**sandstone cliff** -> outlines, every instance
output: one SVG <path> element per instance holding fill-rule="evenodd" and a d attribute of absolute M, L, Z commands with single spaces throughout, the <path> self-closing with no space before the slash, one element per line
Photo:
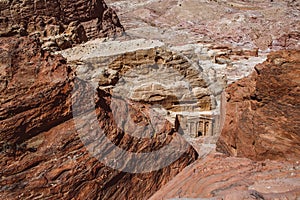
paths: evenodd
<path fill-rule="evenodd" d="M 185 167 L 197 158 L 197 154 L 190 146 L 170 165 L 153 171 L 142 173 L 129 173 L 113 169 L 100 162 L 88 149 L 91 146 L 97 147 L 102 145 L 103 152 L 111 152 L 110 146 L 106 146 L 99 143 L 100 133 L 93 125 L 99 126 L 112 143 L 129 152 L 143 153 L 157 150 L 175 140 L 182 141 L 177 144 L 181 146 L 185 143 L 174 130 L 168 121 L 162 122 L 163 126 L 154 138 L 136 138 L 130 135 L 138 125 L 148 123 L 149 119 L 148 105 L 133 104 L 129 107 L 124 106 L 124 102 L 120 99 L 112 104 L 111 94 L 99 89 L 95 96 L 95 111 L 86 109 L 88 103 L 85 98 L 93 88 L 84 81 L 79 79 L 75 83 L 75 75 L 62 56 L 49 54 L 41 49 L 41 45 L 38 40 L 27 38 L 0 38 L 1 54 L 5 58 L 1 62 L 1 107 L 0 111 L 1 167 L 0 195 L 1 199 L 14 199 L 18 198 L 27 199 L 129 199 L 146 199 Z M 124 131 L 116 125 L 118 118 L 124 119 L 134 117 L 134 122 Z M 86 133 L 86 136 L 95 135 L 95 139 L 84 144 L 81 133 Z M 93 113 L 97 113 L 94 122 L 82 120 L 81 116 L 88 116 Z M 79 110 L 76 115 L 72 114 L 72 101 L 79 99 L 77 106 Z M 131 158 L 130 157 L 114 157 L 124 159 L 124 168 Z M 112 106 L 117 107 L 117 115 L 113 116 Z M 156 162 L 165 162 L 163 158 L 156 157 Z M 175 146 L 170 153 L 174 153 L 179 146 Z M 145 165 L 145 163 L 136 163 L 136 167 Z M 121 112 L 120 109 L 128 109 L 127 112 Z M 143 162 L 146 162 L 151 159 L 151 156 Z"/>
<path fill-rule="evenodd" d="M 218 144 L 219 150 L 228 154 L 237 156 L 246 157 L 257 160 L 272 159 L 290 159 L 299 158 L 300 152 L 300 125 L 298 119 L 300 115 L 299 108 L 300 103 L 299 98 L 300 51 L 282 51 L 271 53 L 268 57 L 267 61 L 262 64 L 257 65 L 252 75 L 233 84 L 226 89 L 227 96 L 226 109 L 226 120 Z"/>
<path fill-rule="evenodd" d="M 185 142 L 166 119 L 155 119 L 161 126 L 160 130 L 156 132 L 148 131 L 150 138 L 137 138 L 131 135 L 138 125 L 149 124 L 150 112 L 148 103 L 142 104 L 135 102 L 127 106 L 123 100 L 112 100 L 112 95 L 108 90 L 96 89 L 85 81 L 77 77 L 74 69 L 63 56 L 50 53 L 56 50 L 65 49 L 94 38 L 114 35 L 122 32 L 123 28 L 113 10 L 107 7 L 105 3 L 99 0 L 87 1 L 0 1 L 0 36 L 0 105 L 0 177 L 0 199 L 7 199 L 146 199 L 178 173 L 195 160 L 198 156 L 195 150 Z M 161 157 L 157 154 L 151 154 L 147 157 L 147 152 L 156 151 L 174 142 L 178 141 L 169 150 L 169 155 L 175 154 L 182 146 L 187 147 L 170 163 L 164 164 L 168 159 Z M 130 156 L 114 155 L 111 147 L 100 141 L 105 136 L 115 148 L 123 149 L 131 156 L 138 154 L 146 155 L 142 162 L 132 163 Z M 104 157 L 110 155 L 106 152 L 112 152 L 112 165 L 117 158 L 121 166 L 110 165 L 97 154 L 92 153 L 91 148 L 101 148 Z M 122 129 L 117 123 L 119 119 L 130 121 L 126 129 Z M 161 167 L 150 169 L 143 171 L 141 166 L 145 168 L 154 163 L 162 163 Z M 88 103 L 92 98 L 95 105 L 91 111 Z M 84 119 L 95 115 L 94 121 Z M 94 140 L 89 140 L 92 134 Z M 141 173 L 131 173 L 137 171 Z"/>
<path fill-rule="evenodd" d="M 277 199 L 298 199 L 300 195 L 300 173 L 299 160 L 300 156 L 299 117 L 299 97 L 300 51 L 276 51 L 269 55 L 267 61 L 256 66 L 254 71 L 251 75 L 232 84 L 225 91 L 227 96 L 225 104 L 226 110 L 226 119 L 216 149 L 228 155 L 221 154 L 216 152 L 211 154 L 202 160 L 198 160 L 178 175 L 149 199 L 192 198 L 221 199 L 264 199 L 268 200 Z"/>
<path fill-rule="evenodd" d="M 267 1 L 218 0 L 212 1 L 200 0 L 128 1 L 110 0 L 111 5 L 120 11 L 129 37 L 114 41 L 94 40 L 81 45 L 77 45 L 96 38 L 122 34 L 124 30 L 115 12 L 101 0 L 76 1 L 0 0 L 0 199 L 149 199 L 165 199 L 181 197 L 224 199 L 295 199 L 300 196 L 299 173 L 300 140 L 299 135 L 299 51 L 288 51 L 272 52 L 264 64 L 253 66 L 264 61 L 269 50 L 286 49 L 297 49 L 299 45 L 299 3 L 293 0 Z M 175 119 L 170 113 L 190 111 L 204 112 L 219 108 L 220 95 L 227 83 L 232 83 L 224 93 L 222 112 L 225 116 L 224 127 L 217 145 L 218 153 L 214 152 L 205 157 L 214 148 L 217 137 L 188 140 L 192 147 L 184 140 L 170 121 Z M 182 147 L 186 147 L 171 164 L 168 156 L 176 155 Z M 146 155 L 142 162 L 133 163 L 137 154 Z M 172 147 L 161 154 L 151 154 L 167 147 L 173 143 Z M 152 167 L 153 163 L 162 164 L 160 168 Z M 248 78 L 236 81 L 250 74 Z M 148 38 L 132 40 L 136 37 Z M 128 154 L 120 153 L 119 148 Z"/>

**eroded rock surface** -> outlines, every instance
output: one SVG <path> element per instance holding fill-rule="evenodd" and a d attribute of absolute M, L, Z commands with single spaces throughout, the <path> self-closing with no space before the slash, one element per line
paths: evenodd
<path fill-rule="evenodd" d="M 219 150 L 234 155 L 251 158 L 257 160 L 285 158 L 286 159 L 299 159 L 300 149 L 299 109 L 299 95 L 300 51 L 282 51 L 270 54 L 266 62 L 255 67 L 255 71 L 247 78 L 241 80 L 229 86 L 226 90 L 227 95 L 226 110 L 226 120 L 219 141 Z"/>
<path fill-rule="evenodd" d="M 61 56 L 54 56 L 49 53 L 42 50 L 41 45 L 38 39 L 24 38 L 0 38 L 1 54 L 1 67 L 0 80 L 1 86 L 0 93 L 1 107 L 0 112 L 1 120 L 0 124 L 1 128 L 1 138 L 2 142 L 21 143 L 27 138 L 49 129 L 58 124 L 71 118 L 70 97 L 70 93 L 72 89 L 71 82 L 73 78 L 70 67 L 66 66 L 66 60 Z"/>
<path fill-rule="evenodd" d="M 27 0 L 22 2 L 13 0 L 2 0 L 0 3 L 0 36 L 8 36 L 19 35 L 23 36 L 32 34 L 42 39 L 45 48 L 56 49 L 54 48 L 63 49 L 71 47 L 74 44 L 78 44 L 94 38 L 101 37 L 112 36 L 118 34 L 120 35 L 124 30 L 114 10 L 108 7 L 103 0 L 75 1 L 57 1 L 53 0 L 49 1 L 37 0 Z"/>
<path fill-rule="evenodd" d="M 85 81 L 75 78 L 74 72 L 66 63 L 65 59 L 58 55 L 52 55 L 42 50 L 38 40 L 26 38 L 17 39 L 15 38 L 1 39 L 1 55 L 8 59 L 1 61 L 1 117 L 0 121 L 1 139 L 1 172 L 0 193 L 1 199 L 13 199 L 17 198 L 28 199 L 36 198 L 41 199 L 70 199 L 74 198 L 101 199 L 146 199 L 186 166 L 197 158 L 197 154 L 190 146 L 171 164 L 155 171 L 136 174 L 127 173 L 110 168 L 102 163 L 87 150 L 91 145 L 97 147 L 102 132 L 110 141 L 126 151 L 139 153 L 157 150 L 175 140 L 180 141 L 179 145 L 184 143 L 168 121 L 155 121 L 161 125 L 161 129 L 155 132 L 155 137 L 153 137 L 153 130 L 147 130 L 152 137 L 144 138 L 135 138 L 129 134 L 139 126 L 149 123 L 150 112 L 147 105 L 133 104 L 126 107 L 122 100 L 112 102 L 111 94 L 100 90 L 93 92 L 91 97 L 96 99 L 95 103 L 96 107 L 91 110 L 86 109 L 89 99 L 85 99 L 94 88 Z M 126 129 L 119 128 L 116 121 L 120 118 L 126 119 L 131 120 Z M 96 136 L 88 144 L 83 142 L 82 138 L 91 135 Z M 92 118 L 93 122 L 84 120 L 92 113 L 96 113 L 97 118 Z M 124 161 L 120 169 L 125 166 L 130 157 L 123 157 Z M 77 107 L 72 106 L 73 99 L 78 100 Z M 80 112 L 72 113 L 78 107 Z M 128 109 L 127 112 L 121 112 L 120 109 Z M 102 131 L 91 125 L 99 126 Z M 178 149 L 175 145 L 172 153 Z M 104 150 L 110 153 L 110 148 Z"/>
<path fill-rule="evenodd" d="M 267 200 L 280 199 L 291 199 L 296 200 L 300 194 L 300 174 L 299 161 L 290 162 L 272 161 L 269 160 L 257 162 L 245 158 L 227 157 L 222 154 L 215 153 L 208 156 L 202 160 L 198 160 L 179 174 L 150 198 L 151 200 L 172 199 L 172 200 L 193 198 L 207 200 L 242 200 L 263 199 Z"/>
<path fill-rule="evenodd" d="M 265 64 L 254 66 L 265 61 L 267 52 L 279 49 L 299 49 L 299 2 L 290 0 L 270 1 L 242 1 L 238 0 L 222 1 L 169 0 L 129 1 L 111 0 L 110 5 L 121 12 L 121 18 L 128 35 L 115 41 L 99 39 L 74 47 L 76 45 L 98 37 L 117 35 L 124 30 L 115 12 L 100 0 L 84 1 L 28 1 L 0 0 L 0 57 L 0 161 L 0 199 L 147 199 L 187 166 L 200 158 L 155 195 L 151 199 L 164 199 L 182 197 L 224 199 L 296 199 L 299 195 L 299 124 L 297 120 L 299 107 L 299 51 L 276 52 L 271 54 Z M 217 149 L 229 155 L 248 158 L 227 157 L 218 153 L 214 153 L 203 159 L 216 145 L 217 136 L 187 140 L 194 148 L 190 146 L 177 131 L 176 124 L 172 123 L 178 111 L 190 113 L 196 105 L 198 110 L 194 114 L 199 115 L 201 111 L 220 115 L 219 124 L 224 120 L 224 126 Z M 132 163 L 130 158 L 135 158 L 136 154 L 146 155 L 142 162 Z M 221 100 L 223 88 L 232 83 L 228 89 L 222 107 Z M 126 155 L 112 149 L 108 142 L 126 151 Z M 180 155 L 171 164 L 163 156 Z M 162 156 L 146 153 L 162 150 L 169 146 Z M 158 163 L 163 167 L 156 169 L 153 164 Z M 66 49 L 55 54 L 49 52 Z"/>
<path fill-rule="evenodd" d="M 190 142 L 200 155 L 205 155 L 214 148 L 217 138 L 219 134 L 220 124 L 222 120 L 220 114 L 220 104 L 221 94 L 226 85 L 246 76 L 252 72 L 256 64 L 264 61 L 267 57 L 258 51 L 258 49 L 245 49 L 209 44 L 192 44 L 176 46 L 170 46 L 160 41 L 155 40 L 135 39 L 129 39 L 122 41 L 109 41 L 97 40 L 91 41 L 73 48 L 67 49 L 59 52 L 64 56 L 73 67 L 81 78 L 100 85 L 100 88 L 107 89 L 114 87 L 113 92 L 115 97 L 120 96 L 138 102 L 150 103 L 153 110 L 159 111 L 161 115 L 174 124 L 177 113 L 185 118 L 191 118 L 191 120 L 184 120 L 184 129 L 189 130 L 186 135 L 192 136 L 204 134 L 200 124 L 201 116 L 209 119 L 214 120 L 212 132 L 213 137 L 197 140 L 190 138 L 185 138 Z M 191 127 L 185 126 L 188 123 L 193 123 Z"/>

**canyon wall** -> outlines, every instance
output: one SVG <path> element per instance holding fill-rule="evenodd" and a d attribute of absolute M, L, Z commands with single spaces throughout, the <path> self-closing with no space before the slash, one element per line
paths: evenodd
<path fill-rule="evenodd" d="M 269 55 L 267 61 L 262 64 L 257 65 L 254 72 L 248 77 L 238 81 L 231 85 L 226 89 L 226 120 L 218 144 L 218 150 L 234 156 L 247 157 L 255 160 L 276 159 L 292 159 L 299 158 L 300 152 L 300 133 L 298 116 L 300 115 L 299 110 L 299 84 L 300 62 L 300 51 L 284 51 L 274 52 Z"/>
<path fill-rule="evenodd" d="M 127 36 L 115 41 L 94 38 L 122 35 L 124 30 L 115 11 L 100 0 L 76 1 L 0 0 L 0 178 L 0 199 L 149 199 L 166 199 L 179 197 L 233 199 L 295 199 L 300 196 L 299 173 L 300 138 L 299 133 L 299 50 L 271 52 L 266 61 L 266 54 L 273 50 L 284 49 L 297 49 L 299 45 L 299 4 L 295 1 L 209 1 L 181 0 L 131 2 L 111 0 L 113 7 L 121 10 L 127 32 Z M 220 137 L 185 140 L 172 123 L 178 111 L 192 113 L 197 107 L 195 114 L 220 109 L 222 129 Z M 137 154 L 146 155 L 142 161 L 132 162 Z M 168 163 L 168 156 L 178 155 L 174 162 Z M 162 154 L 150 154 L 171 146 Z M 151 166 L 157 162 L 162 165 L 152 171 Z M 126 154 L 113 150 L 123 149 Z M 210 152 L 216 146 L 218 152 Z M 223 101 L 220 106 L 221 92 Z M 223 93 L 226 84 L 230 84 Z"/>
<path fill-rule="evenodd" d="M 100 88 L 96 89 L 86 81 L 77 77 L 75 68 L 62 55 L 52 53 L 57 50 L 69 48 L 75 45 L 95 38 L 116 35 L 123 32 L 123 28 L 113 10 L 107 7 L 103 1 L 1 1 L 0 74 L 0 167 L 0 199 L 146 199 L 188 165 L 197 159 L 198 155 L 194 149 L 176 132 L 171 123 L 164 119 L 156 119 L 155 123 L 159 123 L 161 127 L 158 131 L 148 130 L 150 137 L 142 138 L 137 138 L 129 134 L 135 131 L 137 126 L 149 125 L 151 114 L 149 108 L 151 104 L 135 102 L 129 105 L 122 100 L 113 99 L 110 92 Z M 91 147 L 100 147 L 105 152 L 113 152 L 111 147 L 99 141 L 102 136 L 106 137 L 115 148 L 121 149 L 133 156 L 140 154 L 147 156 L 140 162 L 130 164 L 131 157 L 112 155 L 116 159 L 111 159 L 112 163 L 117 159 L 123 159 L 120 166 L 109 165 L 91 151 Z M 181 146 L 185 147 L 171 163 L 164 164 L 168 159 L 155 155 L 155 162 L 149 162 L 154 159 L 152 152 L 171 145 L 169 155 L 175 154 Z M 163 163 L 155 168 L 142 171 L 139 166 L 146 167 L 154 163 Z M 131 121 L 125 129 L 117 125 L 118 120 Z M 95 105 L 92 110 L 88 107 L 90 99 L 85 97 L 91 97 Z M 97 116 L 91 120 L 81 120 L 87 117 Z M 88 140 L 92 134 L 94 140 Z"/>
<path fill-rule="evenodd" d="M 103 90 L 97 90 L 94 97 L 96 107 L 92 110 L 85 109 L 88 103 L 85 99 L 93 89 L 86 81 L 75 78 L 75 74 L 72 68 L 66 64 L 66 60 L 59 55 L 52 55 L 42 50 L 41 45 L 36 39 L 24 38 L 0 38 L 1 54 L 4 58 L 1 62 L 1 116 L 0 121 L 1 157 L 1 168 L 0 195 L 1 199 L 16 199 L 14 198 L 31 199 L 35 198 L 42 199 L 70 199 L 74 198 L 81 199 L 146 199 L 179 172 L 197 158 L 197 153 L 185 141 L 181 140 L 179 135 L 167 120 L 157 119 L 162 126 L 153 138 L 136 138 L 130 135 L 140 124 L 147 124 L 150 119 L 149 105 L 136 103 L 127 107 L 123 100 L 112 100 L 111 94 Z M 94 123 L 99 126 L 109 140 L 118 147 L 128 152 L 142 153 L 155 151 L 169 144 L 174 140 L 179 141 L 178 146 L 173 147 L 172 154 L 182 145 L 188 145 L 181 155 L 169 165 L 142 173 L 133 173 L 121 171 L 123 166 L 116 169 L 107 166 L 89 151 L 89 146 L 99 147 L 100 130 L 93 128 Z M 118 119 L 125 119 L 132 120 L 125 131 L 117 125 Z M 86 136 L 95 135 L 94 140 L 84 144 L 81 133 Z M 93 122 L 81 119 L 94 113 L 97 115 Z M 130 157 L 115 157 L 123 160 L 124 167 L 130 161 Z M 78 99 L 77 107 L 79 111 L 74 115 L 74 100 Z M 156 158 L 157 163 L 166 162 L 164 157 Z M 103 151 L 110 152 L 109 146 L 102 145 Z M 113 106 L 118 112 L 113 114 Z M 136 163 L 137 168 L 144 163 Z M 150 155 L 144 162 L 152 159 Z"/>

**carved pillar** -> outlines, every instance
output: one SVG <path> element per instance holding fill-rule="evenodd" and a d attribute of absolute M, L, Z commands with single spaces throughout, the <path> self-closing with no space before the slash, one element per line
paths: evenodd
<path fill-rule="evenodd" d="M 189 125 L 190 123 L 189 135 L 192 136 L 193 136 L 194 124 L 194 122 L 190 122 Z"/>
<path fill-rule="evenodd" d="M 195 126 L 194 135 L 195 138 L 198 137 L 198 130 L 199 122 L 195 122 Z"/>
<path fill-rule="evenodd" d="M 202 136 L 203 134 L 203 123 L 201 119 L 200 120 L 198 124 L 197 136 Z M 201 135 L 199 135 L 199 132 L 201 132 Z"/>
<path fill-rule="evenodd" d="M 209 123 L 206 119 L 204 125 L 204 136 L 208 136 L 209 127 Z"/>

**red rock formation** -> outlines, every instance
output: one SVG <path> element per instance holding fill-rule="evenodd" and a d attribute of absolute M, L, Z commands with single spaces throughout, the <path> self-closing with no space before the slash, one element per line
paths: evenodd
<path fill-rule="evenodd" d="M 82 112 L 77 112 L 75 117 L 93 114 L 94 110 L 85 110 L 87 103 L 83 97 L 87 96 L 92 89 L 83 81 L 79 81 L 80 84 L 74 85 L 74 74 L 71 69 L 66 63 L 64 58 L 58 55 L 52 55 L 42 49 L 38 39 L 24 37 L 19 39 L 15 38 L 0 38 L 0 51 L 1 55 L 0 76 L 1 83 L 0 98 L 1 103 L 0 112 L 0 174 L 1 178 L 0 185 L 0 199 L 7 199 L 73 199 L 146 199 L 189 164 L 197 158 L 196 152 L 190 147 L 175 161 L 170 165 L 152 172 L 132 174 L 107 167 L 87 151 L 87 146 L 97 144 L 98 140 L 84 145 L 80 137 L 78 126 L 89 135 L 98 134 L 97 129 L 91 126 L 92 122 L 72 119 L 72 95 L 80 100 L 78 105 Z M 166 120 L 163 124 L 164 126 L 155 138 L 138 139 L 131 136 L 130 132 L 137 127 L 133 124 L 124 131 L 117 127 L 111 108 L 111 94 L 99 90 L 96 94 L 96 109 L 97 117 L 95 122 L 104 132 L 109 140 L 119 147 L 130 152 L 150 152 L 161 148 L 180 137 Z M 123 119 L 133 116 L 134 123 L 147 123 L 149 116 L 147 105 L 140 105 L 136 104 L 129 108 L 126 108 L 121 100 L 113 103 L 119 109 L 129 109 L 125 114 L 116 116 Z M 165 158 L 157 157 L 157 162 L 163 162 Z M 107 146 L 103 151 L 112 151 Z M 125 157 L 125 163 L 131 158 Z"/>
<path fill-rule="evenodd" d="M 236 155 L 242 157 L 246 157 L 257 160 L 274 159 L 299 159 L 300 155 L 300 128 L 298 119 L 300 115 L 299 108 L 300 103 L 299 98 L 300 51 L 278 51 L 270 54 L 267 61 L 255 67 L 255 72 L 249 77 L 236 82 L 226 89 L 227 96 L 226 111 L 226 120 L 218 144 L 218 149 L 230 155 Z"/>
<path fill-rule="evenodd" d="M 1 107 L 0 112 L 1 120 L 0 124 L 1 130 L 1 137 L 2 141 L 21 142 L 27 138 L 40 132 L 48 129 L 70 118 L 71 116 L 70 101 L 68 98 L 72 89 L 71 82 L 73 78 L 69 67 L 66 66 L 66 60 L 61 56 L 54 56 L 49 53 L 42 50 L 38 39 L 33 39 L 23 38 L 19 39 L 11 38 L 0 38 L 1 54 L 1 73 L 0 77 L 1 89 Z"/>
<path fill-rule="evenodd" d="M 299 93 L 300 51 L 281 51 L 271 53 L 265 62 L 256 66 L 254 71 L 249 77 L 242 79 L 231 85 L 226 89 L 227 101 L 225 100 L 226 113 L 224 126 L 217 144 L 217 150 L 236 157 L 227 157 L 223 154 L 213 153 L 202 160 L 198 160 L 178 175 L 150 198 L 151 199 L 189 198 L 236 199 L 297 199 L 300 195 L 299 172 L 300 144 L 299 115 Z"/>
<path fill-rule="evenodd" d="M 73 44 L 81 43 L 93 38 L 100 37 L 112 36 L 116 34 L 121 34 L 124 30 L 115 12 L 110 7 L 109 9 L 103 0 L 78 1 L 70 0 L 57 1 L 53 0 L 48 1 L 36 0 L 38 1 L 27 0 L 22 2 L 14 0 L 5 0 L 0 2 L 0 36 L 12 36 L 17 34 L 21 35 L 36 34 L 40 37 L 44 38 L 45 42 L 50 41 L 53 43 L 57 43 L 58 47 L 62 49 L 69 47 Z"/>
<path fill-rule="evenodd" d="M 260 199 L 271 200 L 278 199 L 282 200 L 287 199 L 295 200 L 300 196 L 299 171 L 300 173 L 299 162 L 295 161 L 291 163 L 283 163 L 280 161 L 264 161 L 256 162 L 245 158 L 227 157 L 222 154 L 211 154 L 204 159 L 197 161 L 185 169 L 150 198 L 150 200 L 162 200 L 176 198 L 194 198 L 214 200 L 245 200 Z"/>

